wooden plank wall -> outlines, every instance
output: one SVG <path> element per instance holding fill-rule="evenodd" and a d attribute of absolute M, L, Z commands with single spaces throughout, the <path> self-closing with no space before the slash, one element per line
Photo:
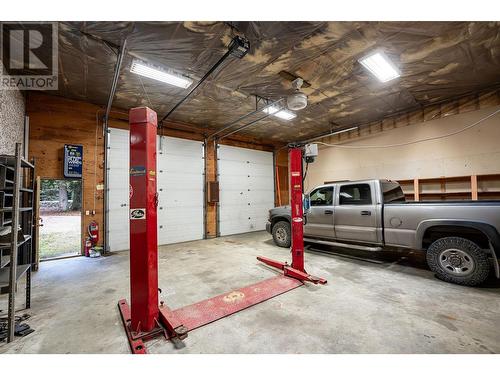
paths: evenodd
<path fill-rule="evenodd" d="M 275 190 L 276 197 L 275 202 L 276 206 L 287 205 L 289 202 L 289 191 L 288 187 L 289 183 L 288 169 L 289 171 L 288 158 L 288 149 L 286 148 L 277 152 L 275 156 L 276 164 L 276 173 L 275 171 L 276 179 L 276 192 Z"/>
<path fill-rule="evenodd" d="M 104 182 L 103 166 L 104 162 L 104 141 L 102 131 L 102 123 L 97 119 L 102 118 L 104 111 L 103 107 L 89 103 L 35 92 L 30 92 L 27 99 L 27 114 L 30 118 L 30 134 L 29 157 L 36 157 L 37 167 L 37 174 L 42 178 L 48 178 L 59 179 L 63 178 L 63 150 L 64 144 L 82 144 L 84 149 L 82 212 L 95 210 L 95 215 L 82 216 L 82 227 L 86 228 L 90 221 L 94 220 L 98 222 L 100 230 L 100 245 L 104 236 L 104 190 L 100 189 Z M 204 134 L 197 128 L 189 124 L 174 122 L 167 122 L 165 127 L 159 130 L 159 134 L 169 136 L 203 141 L 206 135 L 211 133 L 214 129 L 204 128 Z M 228 139 L 224 139 L 220 144 L 270 151 L 283 144 L 270 144 L 257 139 L 236 135 Z M 206 230 L 208 238 L 216 236 L 217 210 L 215 204 L 207 204 L 206 215 Z M 216 157 L 215 148 L 209 143 L 206 152 L 207 167 L 206 182 L 216 180 Z M 128 129 L 128 114 L 126 110 L 113 109 L 110 118 L 110 127 Z M 283 173 L 288 172 L 286 161 L 286 169 Z M 284 183 L 282 189 L 288 185 Z M 82 230 L 82 243 L 84 235 Z"/>
<path fill-rule="evenodd" d="M 103 184 L 103 163 L 104 153 L 102 125 L 98 124 L 97 117 L 103 113 L 100 107 L 87 103 L 65 99 L 34 92 L 30 92 L 27 99 L 27 114 L 30 119 L 29 156 L 36 158 L 37 174 L 40 178 L 63 179 L 63 148 L 65 144 L 78 144 L 83 145 L 82 209 L 83 213 L 87 210 L 91 211 L 95 210 L 95 215 L 82 216 L 82 228 L 86 228 L 90 221 L 96 220 L 100 229 L 100 244 L 102 244 L 103 234 L 103 190 L 97 190 L 98 186 Z"/>

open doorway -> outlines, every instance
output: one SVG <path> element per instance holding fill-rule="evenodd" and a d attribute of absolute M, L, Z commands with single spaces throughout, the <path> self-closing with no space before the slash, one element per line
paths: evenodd
<path fill-rule="evenodd" d="M 40 194 L 40 215 L 41 219 L 40 238 L 40 259 L 44 260 L 70 256 L 81 255 L 81 225 L 82 215 L 81 211 L 82 207 L 82 180 L 60 179 L 41 179 Z"/>

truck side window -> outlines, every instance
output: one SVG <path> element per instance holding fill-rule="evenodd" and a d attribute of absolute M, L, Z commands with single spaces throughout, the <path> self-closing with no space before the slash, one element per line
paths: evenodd
<path fill-rule="evenodd" d="M 331 187 L 322 187 L 315 190 L 310 194 L 310 202 L 311 206 L 329 206 L 333 205 L 333 187 L 329 186 Z"/>
<path fill-rule="evenodd" d="M 371 190 L 369 184 L 354 184 L 350 185 L 344 185 L 340 187 L 339 200 L 339 205 L 368 205 L 372 203 L 371 194 Z"/>

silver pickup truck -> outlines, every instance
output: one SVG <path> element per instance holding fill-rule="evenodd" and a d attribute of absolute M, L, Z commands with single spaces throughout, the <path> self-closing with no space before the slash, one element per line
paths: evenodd
<path fill-rule="evenodd" d="M 498 258 L 500 254 L 500 201 L 485 201 L 407 202 L 401 188 L 397 182 L 386 180 L 362 180 L 341 182 L 319 186 L 311 190 L 304 198 L 304 233 L 305 241 L 360 250 L 375 251 L 390 248 L 402 248 L 425 250 L 428 266 L 441 280 L 469 286 L 477 285 L 485 281 L 492 270 L 498 279 L 500 276 Z M 274 242 L 280 247 L 291 247 L 290 207 L 284 206 L 270 209 L 266 230 L 273 235 Z"/>

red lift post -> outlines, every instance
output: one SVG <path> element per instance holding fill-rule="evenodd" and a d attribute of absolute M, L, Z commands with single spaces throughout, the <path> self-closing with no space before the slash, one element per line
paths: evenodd
<path fill-rule="evenodd" d="M 263 257 L 257 257 L 258 260 L 270 266 L 283 270 L 284 275 L 303 281 L 308 281 L 317 284 L 326 284 L 327 280 L 310 275 L 305 271 L 304 262 L 303 220 L 303 201 L 302 197 L 303 191 L 303 176 L 302 172 L 303 156 L 303 151 L 301 147 L 293 147 L 289 149 L 289 166 L 290 182 L 289 186 L 290 192 L 291 220 L 292 246 L 291 245 L 292 261 L 292 265 Z"/>
<path fill-rule="evenodd" d="M 158 306 L 157 224 L 156 195 L 157 191 L 156 174 L 156 144 L 157 122 L 156 113 L 148 108 L 139 108 L 131 111 L 129 120 L 130 124 L 130 268 L 131 302 L 131 327 L 134 332 L 151 331 L 155 326 L 159 311 Z"/>
<path fill-rule="evenodd" d="M 156 141 L 157 119 L 156 113 L 147 107 L 131 109 L 129 114 L 130 130 L 130 275 L 131 307 L 124 298 L 118 304 L 127 336 L 132 352 L 137 354 L 146 353 L 144 341 L 161 334 L 167 339 L 175 337 L 183 340 L 190 331 L 269 299 L 303 285 L 303 281 L 325 284 L 326 280 L 308 275 L 304 269 L 302 214 L 302 150 L 298 148 L 290 149 L 290 160 L 292 220 L 292 266 L 258 256 L 259 260 L 269 265 L 283 270 L 283 275 L 279 275 L 252 285 L 187 306 L 171 311 L 162 301 L 158 304 L 157 204 L 158 200 L 156 181 Z"/>

